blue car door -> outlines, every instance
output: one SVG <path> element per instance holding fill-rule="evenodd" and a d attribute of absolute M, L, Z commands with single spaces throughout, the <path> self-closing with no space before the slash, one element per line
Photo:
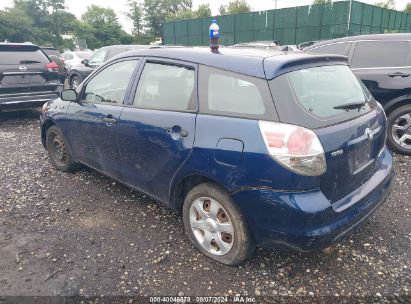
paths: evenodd
<path fill-rule="evenodd" d="M 166 61 L 146 59 L 138 77 L 139 81 L 135 83 L 128 105 L 121 114 L 118 126 L 121 133 L 119 140 L 119 148 L 123 163 L 122 179 L 129 184 L 164 201 L 168 200 L 170 183 L 175 173 L 188 157 L 193 146 L 194 141 L 197 106 L 197 65 L 172 61 Z"/>
<path fill-rule="evenodd" d="M 80 93 L 79 102 L 71 102 L 67 113 L 66 130 L 72 150 L 76 158 L 81 162 L 89 166 L 115 177 L 119 177 L 119 173 L 121 170 L 121 162 L 118 148 L 117 139 L 120 133 L 117 123 L 124 108 L 123 102 L 132 85 L 132 76 L 135 71 L 138 63 L 138 59 L 123 59 L 114 62 L 100 70 L 87 81 L 82 87 Z"/>

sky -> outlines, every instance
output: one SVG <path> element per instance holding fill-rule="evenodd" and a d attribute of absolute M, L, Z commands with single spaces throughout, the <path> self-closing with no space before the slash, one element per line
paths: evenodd
<path fill-rule="evenodd" d="M 79 18 L 86 10 L 87 6 L 94 4 L 105 7 L 109 7 L 115 10 L 119 20 L 125 30 L 130 33 L 132 26 L 131 22 L 126 18 L 124 14 L 127 10 L 127 0 L 66 0 L 66 5 L 68 10 Z M 277 2 L 277 8 L 279 8 L 308 5 L 314 1 L 312 0 L 246 0 L 251 6 L 254 11 L 274 9 L 275 7 L 275 2 Z M 198 5 L 209 3 L 213 14 L 214 15 L 218 13 L 218 9 L 223 3 L 223 5 L 227 4 L 230 0 L 193 0 L 193 6 L 194 10 Z M 411 0 L 395 0 L 397 10 L 404 10 L 406 3 L 411 2 Z M 0 9 L 12 5 L 13 0 L 0 0 Z M 384 0 L 359 0 L 362 2 L 373 4 L 376 2 Z"/>

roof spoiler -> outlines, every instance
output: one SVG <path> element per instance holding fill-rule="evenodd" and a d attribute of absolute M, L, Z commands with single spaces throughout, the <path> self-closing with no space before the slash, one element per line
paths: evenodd
<path fill-rule="evenodd" d="M 264 67 L 266 78 L 270 80 L 281 75 L 295 70 L 318 66 L 330 65 L 341 64 L 348 65 L 348 57 L 340 55 L 334 55 L 320 54 L 316 55 L 312 54 L 306 54 L 302 55 L 298 53 L 294 56 L 288 56 L 286 61 L 283 56 L 277 56 L 269 57 L 264 60 Z M 283 57 L 282 58 L 281 62 L 279 57 Z"/>

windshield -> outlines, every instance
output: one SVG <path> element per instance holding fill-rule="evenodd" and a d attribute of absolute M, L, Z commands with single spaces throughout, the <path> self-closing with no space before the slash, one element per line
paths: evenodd
<path fill-rule="evenodd" d="M 372 99 L 371 95 L 362 83 L 352 72 L 347 65 L 329 65 L 327 66 L 316 67 L 297 70 L 281 76 L 271 81 L 272 91 L 274 95 L 284 95 L 284 97 L 278 97 L 282 102 L 277 106 L 279 113 L 283 112 L 284 118 L 289 122 L 299 124 L 303 124 L 307 127 L 311 128 L 320 127 L 337 123 L 354 118 L 368 112 L 375 107 L 375 103 Z M 289 99 L 289 102 L 284 102 L 284 98 Z"/>
<path fill-rule="evenodd" d="M 102 49 L 97 51 L 93 54 L 93 56 L 89 59 L 89 63 L 91 64 L 95 64 L 97 65 L 103 63 L 106 55 L 106 49 Z"/>

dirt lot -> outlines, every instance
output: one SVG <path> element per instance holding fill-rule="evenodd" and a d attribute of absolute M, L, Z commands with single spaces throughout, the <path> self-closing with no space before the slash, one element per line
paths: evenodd
<path fill-rule="evenodd" d="M 354 233 L 350 239 L 322 253 L 300 253 L 259 250 L 250 262 L 238 268 L 224 266 L 207 259 L 193 248 L 185 236 L 182 221 L 178 214 L 144 196 L 93 171 L 84 169 L 73 174 L 57 172 L 51 165 L 39 139 L 38 113 L 31 111 L 0 113 L 0 297 L 11 295 L 82 295 L 89 296 L 112 295 L 241 295 L 332 296 L 372 296 L 377 298 L 406 296 L 411 294 L 411 157 L 395 156 L 397 179 L 394 188 L 386 203 L 362 229 Z"/>

